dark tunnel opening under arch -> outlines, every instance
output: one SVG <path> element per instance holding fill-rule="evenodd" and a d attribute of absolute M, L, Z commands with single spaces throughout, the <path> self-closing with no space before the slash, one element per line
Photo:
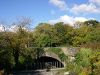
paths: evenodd
<path fill-rule="evenodd" d="M 41 69 L 48 69 L 49 67 L 49 69 L 62 68 L 64 67 L 64 64 L 62 62 L 55 58 L 47 56 L 43 56 L 41 57 L 40 57 L 36 59 L 35 60 L 33 64 L 33 68 L 34 70 Z"/>

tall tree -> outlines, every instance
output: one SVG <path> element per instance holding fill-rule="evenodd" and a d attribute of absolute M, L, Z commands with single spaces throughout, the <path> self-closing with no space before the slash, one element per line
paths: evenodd
<path fill-rule="evenodd" d="M 66 44 L 71 43 L 71 32 L 73 31 L 73 27 L 69 26 L 71 25 L 65 24 L 63 22 L 59 22 L 59 23 L 54 24 L 54 27 L 56 31 L 57 35 L 58 36 L 60 45 L 62 45 Z"/>
<path fill-rule="evenodd" d="M 29 46 L 29 42 L 31 39 L 30 38 L 30 34 L 28 30 L 27 31 L 26 26 L 30 24 L 30 20 L 27 18 L 23 18 L 22 21 L 18 21 L 18 23 L 14 23 L 13 25 L 16 25 L 16 31 L 11 32 L 13 31 L 7 31 L 6 29 L 4 33 L 3 31 L 3 38 L 4 42 L 2 42 L 4 43 L 0 42 L 1 46 L 4 46 L 5 45 L 4 49 L 6 50 L 8 48 L 10 53 L 11 53 L 14 58 L 15 64 L 15 66 L 18 66 L 19 61 L 19 57 L 21 53 L 25 53 L 22 51 L 27 50 L 25 49 Z"/>
<path fill-rule="evenodd" d="M 56 37 L 56 32 L 53 26 L 54 25 L 52 25 L 45 23 L 40 23 L 39 26 L 38 25 L 33 33 L 33 37 L 35 41 L 34 41 L 38 48 L 39 47 L 45 47 L 56 46 L 57 45 L 59 40 L 57 36 Z"/>

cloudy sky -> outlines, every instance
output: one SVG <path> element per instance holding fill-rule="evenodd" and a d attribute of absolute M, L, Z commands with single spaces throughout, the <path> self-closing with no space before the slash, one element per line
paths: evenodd
<path fill-rule="evenodd" d="M 84 21 L 90 19 L 95 19 L 99 21 L 100 21 L 100 0 L 0 0 L 0 21 L 4 21 L 9 22 L 9 23 L 13 21 L 17 18 L 23 16 L 31 18 L 33 22 L 32 23 L 34 27 L 39 23 L 41 22 L 45 22 L 54 23 L 62 21 L 62 22 L 72 24 L 76 21 Z"/>

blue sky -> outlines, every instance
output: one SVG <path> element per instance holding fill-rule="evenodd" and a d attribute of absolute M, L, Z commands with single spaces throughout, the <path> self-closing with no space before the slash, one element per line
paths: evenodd
<path fill-rule="evenodd" d="M 78 21 L 84 21 L 90 19 L 95 19 L 99 21 L 100 21 L 100 16 L 99 18 L 100 12 L 100 0 L 0 0 L 0 21 L 5 21 L 9 23 L 17 20 L 15 19 L 23 16 L 28 17 L 32 19 L 32 25 L 35 27 L 38 23 L 43 22 L 55 23 L 58 22 L 62 21 L 66 23 L 73 24 L 73 22 L 80 20 Z"/>

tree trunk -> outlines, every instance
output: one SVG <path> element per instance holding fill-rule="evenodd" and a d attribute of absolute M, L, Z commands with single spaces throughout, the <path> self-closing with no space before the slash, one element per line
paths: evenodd
<path fill-rule="evenodd" d="M 15 65 L 16 69 L 18 69 L 19 59 L 19 50 L 15 49 L 17 50 L 14 50 L 13 55 L 14 53 L 14 57 Z"/>

